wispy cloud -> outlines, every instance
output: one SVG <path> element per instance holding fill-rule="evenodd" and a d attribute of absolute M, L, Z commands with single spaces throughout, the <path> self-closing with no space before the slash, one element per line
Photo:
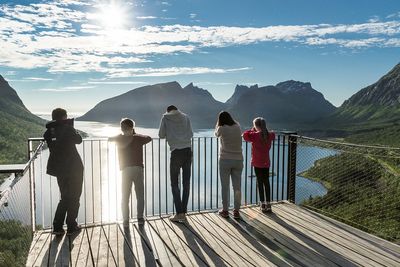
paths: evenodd
<path fill-rule="evenodd" d="M 155 16 L 137 16 L 136 18 L 141 20 L 156 19 L 158 18 Z"/>
<path fill-rule="evenodd" d="M 51 81 L 54 79 L 49 78 L 35 77 L 25 77 L 24 80 L 31 81 Z"/>
<path fill-rule="evenodd" d="M 38 91 L 49 92 L 71 92 L 80 91 L 88 89 L 95 88 L 95 86 L 67 86 L 69 87 L 55 88 L 46 88 L 38 89 Z"/>
<path fill-rule="evenodd" d="M 252 69 L 248 67 L 242 68 L 227 69 L 217 68 L 195 67 L 172 67 L 170 68 L 142 68 L 118 69 L 113 69 L 108 71 L 110 72 L 106 75 L 110 78 L 136 77 L 162 77 L 166 76 L 187 75 L 201 74 L 214 73 L 219 73 L 219 74 L 223 73 L 236 72 L 249 70 Z"/>

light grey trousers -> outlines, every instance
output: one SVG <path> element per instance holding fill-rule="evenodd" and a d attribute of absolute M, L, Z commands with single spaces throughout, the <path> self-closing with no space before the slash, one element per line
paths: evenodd
<path fill-rule="evenodd" d="M 135 190 L 137 203 L 137 218 L 143 218 L 144 208 L 144 174 L 143 167 L 139 166 L 130 166 L 132 167 L 127 167 L 122 170 L 122 196 L 121 201 L 122 215 L 125 222 L 129 220 L 129 200 L 131 193 L 132 185 L 133 181 Z"/>
<path fill-rule="evenodd" d="M 234 209 L 238 210 L 240 208 L 241 200 L 241 178 L 243 167 L 243 160 L 219 159 L 219 165 L 221 184 L 221 190 L 222 198 L 223 210 L 228 210 L 230 203 L 230 181 L 232 178 L 232 184 L 234 195 Z"/>

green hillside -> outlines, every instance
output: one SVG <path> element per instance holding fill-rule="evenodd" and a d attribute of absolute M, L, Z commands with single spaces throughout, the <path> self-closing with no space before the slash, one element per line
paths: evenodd
<path fill-rule="evenodd" d="M 14 89 L 10 87 L 8 83 L 0 75 L 0 153 L 0 164 L 7 164 L 22 163 L 27 161 L 27 139 L 30 137 L 35 137 L 43 135 L 45 121 L 34 115 L 24 106 Z"/>

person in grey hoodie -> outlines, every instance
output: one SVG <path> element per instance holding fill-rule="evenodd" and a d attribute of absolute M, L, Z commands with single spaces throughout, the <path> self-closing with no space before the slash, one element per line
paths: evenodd
<path fill-rule="evenodd" d="M 170 173 L 171 185 L 175 208 L 176 208 L 176 212 L 175 216 L 171 217 L 170 220 L 176 222 L 184 222 L 186 219 L 187 207 L 190 191 L 191 161 L 192 163 L 191 138 L 193 137 L 193 133 L 190 120 L 187 115 L 178 110 L 175 106 L 172 105 L 167 107 L 167 112 L 163 116 L 160 123 L 159 134 L 159 138 L 166 138 L 171 150 L 170 167 Z M 182 168 L 182 179 L 183 187 L 182 198 L 180 191 L 178 178 Z"/>

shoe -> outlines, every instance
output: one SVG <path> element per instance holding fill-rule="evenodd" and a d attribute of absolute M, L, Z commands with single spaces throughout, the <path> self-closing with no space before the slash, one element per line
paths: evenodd
<path fill-rule="evenodd" d="M 260 209 L 262 212 L 266 212 L 266 204 L 264 203 L 262 203 L 260 207 Z"/>
<path fill-rule="evenodd" d="M 169 220 L 173 222 L 184 222 L 186 221 L 186 217 L 185 213 L 179 213 L 175 214 L 176 215 L 170 217 Z"/>
<path fill-rule="evenodd" d="M 67 236 L 69 236 L 77 234 L 81 232 L 82 228 L 79 226 L 77 225 L 71 228 L 67 229 Z"/>
<path fill-rule="evenodd" d="M 226 210 L 221 210 L 217 213 L 222 217 L 225 218 L 229 218 L 229 212 Z"/>
<path fill-rule="evenodd" d="M 271 213 L 272 211 L 271 204 L 267 203 L 266 206 L 265 212 Z"/>
<path fill-rule="evenodd" d="M 241 217 L 239 211 L 240 210 L 233 210 L 233 215 L 234 219 L 240 219 Z"/>
<path fill-rule="evenodd" d="M 61 228 L 62 229 L 53 229 L 52 234 L 57 236 L 61 236 L 65 234 L 65 230 Z"/>
<path fill-rule="evenodd" d="M 144 225 L 145 223 L 145 219 L 143 218 L 138 218 L 137 221 L 138 225 Z"/>

